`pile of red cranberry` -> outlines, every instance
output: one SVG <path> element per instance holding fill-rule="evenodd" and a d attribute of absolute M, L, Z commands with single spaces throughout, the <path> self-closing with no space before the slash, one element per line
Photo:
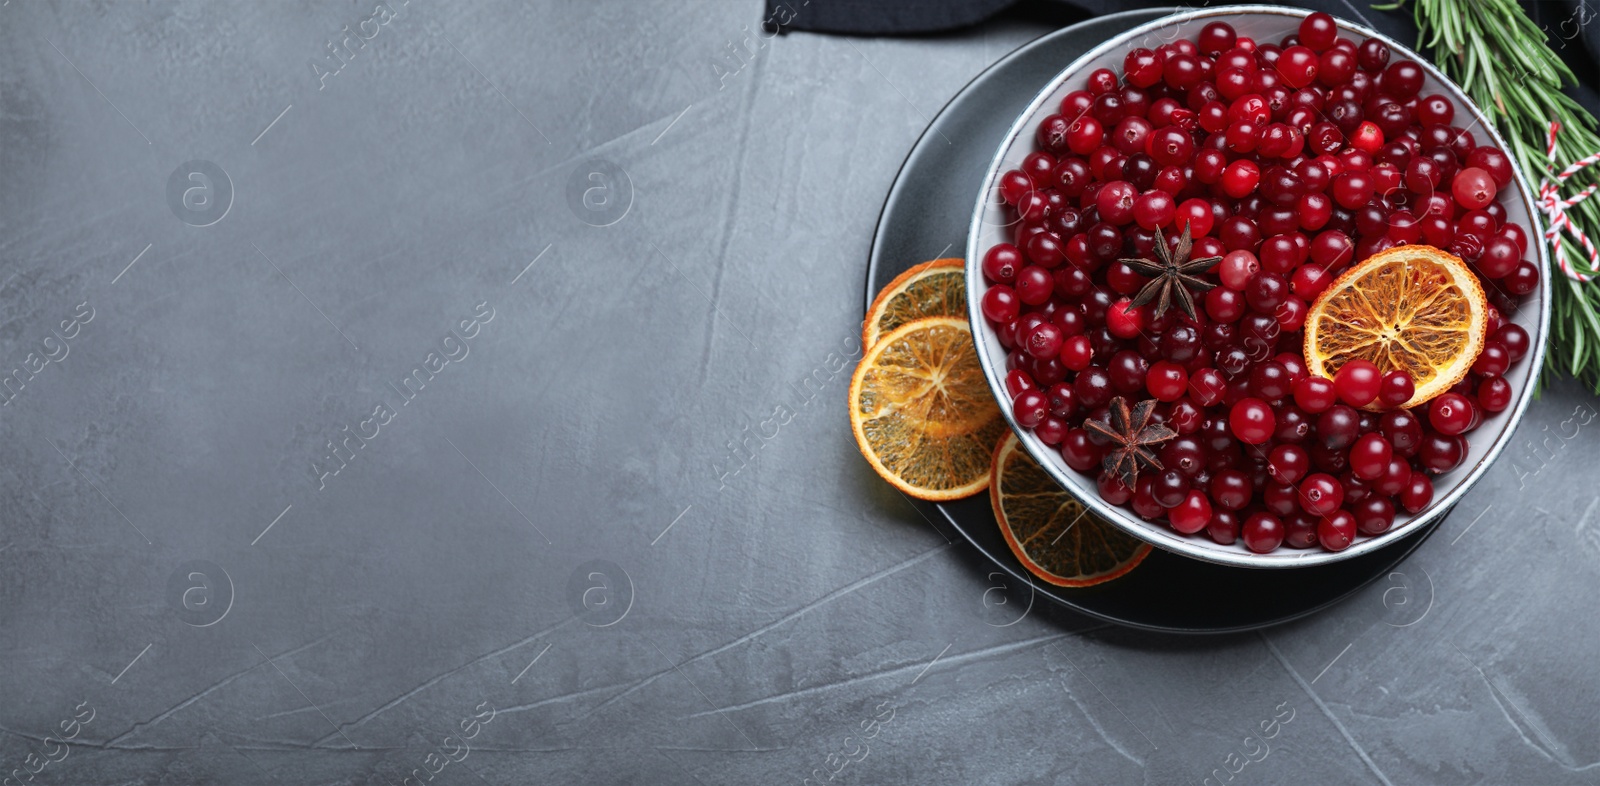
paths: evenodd
<path fill-rule="evenodd" d="M 1265 554 L 1283 545 L 1343 550 L 1360 534 L 1377 535 L 1390 529 L 1398 509 L 1418 513 L 1433 500 L 1433 476 L 1456 469 L 1467 454 L 1466 432 L 1510 405 L 1514 390 L 1502 375 L 1529 351 L 1529 333 L 1504 318 L 1537 286 L 1539 271 L 1526 257 L 1530 239 L 1496 198 L 1513 193 L 1510 159 L 1456 124 L 1453 103 L 1439 95 L 1420 95 L 1425 72 L 1411 60 L 1394 61 L 1385 42 L 1342 38 L 1332 17 L 1316 12 L 1277 46 L 1237 36 L 1230 24 L 1211 22 L 1196 37 L 1126 53 L 1122 80 L 1110 69 L 1096 70 L 1037 127 L 1037 150 L 999 179 L 999 194 L 1014 221 L 1014 242 L 995 244 L 983 258 L 982 311 L 1008 351 L 1006 384 L 1016 421 L 1052 447 L 1077 471 L 1097 474 L 1100 497 L 1174 529 Z M 1309 304 L 1351 263 L 1407 243 L 1426 243 L 1462 257 L 1479 276 L 1491 303 L 1487 344 L 1466 379 L 1414 411 L 1397 407 L 1412 395 L 1413 382 L 1403 371 L 1382 375 L 1366 361 L 1351 362 L 1333 380 L 1308 376 L 1300 347 Z M 1129 301 L 1149 280 L 1119 259 L 1156 259 L 1158 237 L 1175 249 L 1186 226 L 1193 236 L 1191 259 L 1224 257 L 1200 277 L 1216 287 L 1192 292 L 1195 316 Z M 1113 398 L 1156 401 L 1150 421 L 1176 433 L 1148 450 L 1161 467 L 1146 463 L 1133 485 L 1101 466 L 1116 443 L 1082 425 L 1089 420 L 1108 422 Z"/>

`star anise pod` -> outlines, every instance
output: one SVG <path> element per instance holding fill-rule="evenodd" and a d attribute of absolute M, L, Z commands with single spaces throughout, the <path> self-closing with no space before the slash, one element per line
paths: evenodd
<path fill-rule="evenodd" d="M 1131 302 L 1131 306 L 1139 306 L 1156 301 L 1152 317 L 1160 317 L 1173 303 L 1191 319 L 1197 318 L 1192 292 L 1205 292 L 1217 286 L 1198 277 L 1222 260 L 1221 256 L 1206 257 L 1192 260 L 1188 258 L 1194 247 L 1188 223 L 1175 249 L 1170 250 L 1158 228 L 1155 246 L 1156 260 L 1136 259 L 1124 259 L 1118 260 L 1142 275 L 1153 277 L 1137 294 Z"/>
<path fill-rule="evenodd" d="M 1138 472 L 1142 466 L 1159 470 L 1163 468 L 1153 451 L 1154 447 L 1177 436 L 1176 432 L 1164 425 L 1149 423 L 1156 403 L 1154 399 L 1138 402 L 1130 413 L 1127 403 L 1120 395 L 1110 401 L 1108 421 L 1087 420 L 1084 424 L 1085 429 L 1103 436 L 1112 443 L 1103 460 L 1104 469 L 1120 476 L 1129 489 L 1135 488 Z"/>

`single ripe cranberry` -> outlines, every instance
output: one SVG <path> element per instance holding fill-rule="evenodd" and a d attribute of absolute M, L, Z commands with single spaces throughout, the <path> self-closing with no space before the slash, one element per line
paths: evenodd
<path fill-rule="evenodd" d="M 1383 147 L 1385 135 L 1378 125 L 1370 121 L 1363 121 L 1351 136 L 1350 145 L 1355 148 L 1370 154 L 1375 153 Z"/>
<path fill-rule="evenodd" d="M 1285 530 L 1281 520 L 1269 513 L 1261 512 L 1250 516 L 1243 524 L 1240 534 L 1247 548 L 1252 552 L 1265 554 L 1276 549 L 1284 542 Z"/>
<path fill-rule="evenodd" d="M 1130 299 L 1124 298 L 1111 305 L 1105 316 L 1106 324 L 1111 333 L 1118 338 L 1129 339 L 1140 335 L 1145 325 L 1145 307 L 1132 307 Z"/>
<path fill-rule="evenodd" d="M 1529 335 L 1525 329 L 1514 323 L 1507 323 L 1493 333 L 1492 338 L 1503 345 L 1507 349 L 1509 358 L 1512 363 L 1520 362 L 1530 349 L 1530 340 Z"/>
<path fill-rule="evenodd" d="M 1195 372 L 1190 376 L 1188 393 L 1199 404 L 1206 407 L 1213 406 L 1222 400 L 1226 386 L 1226 382 L 1221 372 L 1213 368 L 1203 368 Z"/>
<path fill-rule="evenodd" d="M 1290 46 L 1283 50 L 1277 65 L 1277 71 L 1288 86 L 1297 89 L 1306 87 L 1316 81 L 1319 65 L 1319 59 L 1316 53 L 1306 46 Z"/>
<path fill-rule="evenodd" d="M 1462 394 L 1447 392 L 1433 399 L 1429 406 L 1428 415 L 1429 421 L 1433 428 L 1442 434 L 1449 436 L 1461 434 L 1467 430 L 1472 420 L 1472 405 Z"/>
<path fill-rule="evenodd" d="M 1021 302 L 1030 305 L 1042 305 L 1048 301 L 1053 291 L 1053 279 L 1049 271 L 1042 267 L 1035 265 L 1028 265 L 1017 272 L 1015 291 Z"/>
<path fill-rule="evenodd" d="M 1180 435 L 1192 434 L 1200 429 L 1204 421 L 1204 416 L 1200 408 L 1189 399 L 1181 399 L 1172 405 L 1167 424 Z"/>
<path fill-rule="evenodd" d="M 1215 473 L 1210 486 L 1210 496 L 1217 506 L 1225 510 L 1238 511 L 1248 505 L 1253 495 L 1254 486 L 1249 476 L 1240 470 L 1226 469 Z"/>
<path fill-rule="evenodd" d="M 1088 432 L 1083 429 L 1070 429 L 1061 442 L 1060 450 L 1064 460 L 1072 469 L 1081 472 L 1088 472 L 1101 465 L 1102 459 L 1101 449 L 1090 441 Z"/>
<path fill-rule="evenodd" d="M 1058 358 L 1062 365 L 1069 370 L 1077 372 L 1088 368 L 1092 357 L 1092 348 L 1090 339 L 1084 335 L 1075 335 L 1064 340 Z"/>
<path fill-rule="evenodd" d="M 1379 402 L 1386 408 L 1392 409 L 1403 405 L 1411 399 L 1415 391 L 1415 385 L 1409 373 L 1401 369 L 1394 369 L 1384 374 L 1381 381 L 1378 398 Z"/>
<path fill-rule="evenodd" d="M 1310 454 L 1302 447 L 1292 444 L 1283 444 L 1273 449 L 1269 457 L 1267 468 L 1269 475 L 1278 483 L 1288 485 L 1296 483 L 1310 470 Z"/>
<path fill-rule="evenodd" d="M 1510 366 L 1510 355 L 1506 346 L 1492 339 L 1486 342 L 1478 358 L 1474 363 L 1471 369 L 1473 373 L 1486 377 L 1500 377 Z"/>
<path fill-rule="evenodd" d="M 1400 505 L 1408 512 L 1414 514 L 1419 513 L 1431 503 L 1434 492 L 1432 481 L 1423 471 L 1412 471 L 1406 486 L 1399 494 Z"/>
<path fill-rule="evenodd" d="M 1159 227 L 1169 226 L 1173 221 L 1176 211 L 1176 203 L 1171 195 L 1164 191 L 1153 189 L 1140 195 L 1134 205 L 1134 219 L 1139 226 L 1147 230 L 1154 230 Z"/>
<path fill-rule="evenodd" d="M 1520 296 L 1532 293 L 1539 283 L 1539 269 L 1532 263 L 1525 260 L 1520 262 L 1514 271 L 1502 280 L 1505 290 L 1513 295 Z"/>
<path fill-rule="evenodd" d="M 1023 339 L 1022 344 L 1025 351 L 1034 358 L 1055 358 L 1059 353 L 1064 339 L 1061 329 L 1056 325 L 1050 322 L 1043 322 L 1034 326 Z"/>
<path fill-rule="evenodd" d="M 1382 476 L 1373 482 L 1373 490 L 1380 494 L 1392 497 L 1401 493 L 1406 487 L 1413 471 L 1408 461 L 1404 458 L 1396 457 L 1391 460 Z"/>
<path fill-rule="evenodd" d="M 1392 447 L 1379 433 L 1366 433 L 1359 437 L 1351 449 L 1349 459 L 1351 470 L 1357 478 L 1369 481 L 1377 480 L 1385 475 L 1393 457 Z"/>
<path fill-rule="evenodd" d="M 1373 495 L 1354 506 L 1353 512 L 1355 516 L 1357 529 L 1364 535 L 1378 535 L 1388 531 L 1394 520 L 1395 510 L 1393 503 L 1389 498 L 1377 495 Z"/>
<path fill-rule="evenodd" d="M 1188 476 L 1175 469 L 1167 469 L 1154 476 L 1152 483 L 1151 491 L 1153 498 L 1162 508 L 1169 509 L 1177 506 L 1185 500 L 1190 490 L 1190 480 Z"/>
<path fill-rule="evenodd" d="M 1086 410 L 1093 410 L 1108 404 L 1114 394 L 1110 375 L 1102 368 L 1091 366 L 1079 372 L 1073 384 L 1078 406 Z"/>
<path fill-rule="evenodd" d="M 1320 414 L 1315 425 L 1315 432 L 1318 437 L 1318 443 L 1330 451 L 1342 451 L 1353 443 L 1360 434 L 1360 417 L 1353 408 L 1343 404 L 1335 404 Z"/>
<path fill-rule="evenodd" d="M 1146 377 L 1145 383 L 1150 395 L 1163 402 L 1174 402 L 1183 396 L 1188 387 L 1188 375 L 1182 366 L 1170 361 L 1164 360 L 1152 364 Z"/>
<path fill-rule="evenodd" d="M 1369 404 L 1378 397 L 1381 387 L 1382 375 L 1375 364 L 1365 359 L 1358 358 L 1345 363 L 1334 376 L 1334 385 L 1340 401 L 1355 407 L 1361 407 Z"/>
<path fill-rule="evenodd" d="M 1003 284 L 1010 284 L 1015 281 L 1016 274 L 1023 264 L 1021 253 L 1015 245 L 1008 243 L 1000 243 L 990 248 L 985 255 L 982 267 L 986 278 L 992 282 Z"/>
<path fill-rule="evenodd" d="M 1230 411 L 1229 425 L 1232 432 L 1240 441 L 1253 445 L 1262 444 L 1272 437 L 1275 425 L 1275 418 L 1271 407 L 1258 398 L 1245 398 L 1234 404 Z"/>
<path fill-rule="evenodd" d="M 1104 471 L 1097 477 L 1097 490 L 1103 500 L 1112 505 L 1120 505 L 1128 503 L 1134 496 L 1133 490 L 1127 487 L 1119 475 L 1108 471 Z"/>
<path fill-rule="evenodd" d="M 1284 519 L 1285 531 L 1284 543 L 1291 548 L 1302 549 L 1311 548 L 1318 543 L 1317 530 L 1319 518 L 1298 511 Z"/>
<path fill-rule="evenodd" d="M 1477 399 L 1479 407 L 1490 413 L 1497 413 L 1503 411 L 1510 405 L 1513 396 L 1512 385 L 1502 377 L 1493 377 L 1482 380 L 1477 391 Z"/>
<path fill-rule="evenodd" d="M 1436 433 L 1426 434 L 1418 451 L 1418 457 L 1423 468 L 1434 474 L 1442 474 L 1455 468 L 1463 462 L 1465 457 L 1465 438 L 1448 436 Z"/>
<path fill-rule="evenodd" d="M 1425 74 L 1418 64 L 1409 60 L 1400 60 L 1389 65 L 1383 72 L 1379 81 L 1379 88 L 1382 93 L 1398 99 L 1405 100 L 1417 95 L 1424 84 Z"/>
<path fill-rule="evenodd" d="M 1275 272 L 1263 271 L 1253 277 L 1244 290 L 1247 302 L 1251 309 L 1261 314 L 1273 314 L 1289 298 L 1289 285 L 1283 276 Z"/>
<path fill-rule="evenodd" d="M 1452 182 L 1452 193 L 1456 201 L 1460 206 L 1469 210 L 1479 209 L 1485 207 L 1495 200 L 1498 187 L 1492 176 L 1486 170 L 1476 167 L 1468 167 L 1459 171 Z"/>
<path fill-rule="evenodd" d="M 1197 37 L 1196 43 L 1200 53 L 1213 56 L 1233 49 L 1238 39 L 1234 28 L 1229 24 L 1222 22 L 1211 22 L 1204 26 Z"/>
<path fill-rule="evenodd" d="M 1043 393 L 1036 389 L 1027 389 L 1017 394 L 1013 401 L 1013 415 L 1019 425 L 1025 428 L 1033 428 L 1043 421 L 1049 413 L 1048 399 Z"/>
<path fill-rule="evenodd" d="M 1318 12 L 1311 14 L 1302 20 L 1298 28 L 1298 34 L 1301 44 L 1317 52 L 1322 52 L 1332 47 L 1337 37 L 1338 29 L 1334 19 L 1326 13 Z"/>
<path fill-rule="evenodd" d="M 1306 376 L 1296 381 L 1293 386 L 1293 394 L 1296 404 L 1308 413 L 1317 414 L 1326 411 L 1336 403 L 1337 394 L 1333 381 L 1320 377 Z"/>
<path fill-rule="evenodd" d="M 1161 81 L 1164 56 L 1145 48 L 1135 48 L 1125 55 L 1123 66 L 1124 73 L 1129 83 L 1141 88 L 1148 88 Z"/>
<path fill-rule="evenodd" d="M 1150 364 L 1141 354 L 1132 350 L 1121 350 L 1113 355 L 1107 369 L 1112 381 L 1113 387 L 1120 393 L 1127 394 L 1142 393 L 1145 388 Z"/>
<path fill-rule="evenodd" d="M 1287 369 L 1275 360 L 1269 360 L 1257 365 L 1252 371 L 1250 377 L 1250 392 L 1256 396 L 1269 401 L 1276 401 L 1282 399 L 1290 393 L 1292 386 Z"/>
<path fill-rule="evenodd" d="M 1317 537 L 1322 546 L 1329 551 L 1341 551 L 1351 545 L 1357 533 L 1357 528 L 1355 516 L 1346 510 L 1338 510 L 1331 515 L 1319 520 L 1317 526 Z"/>
<path fill-rule="evenodd" d="M 1235 250 L 1225 255 L 1217 270 L 1223 286 L 1235 291 L 1243 291 L 1248 283 L 1260 271 L 1260 262 L 1254 254 L 1246 250 Z"/>
<path fill-rule="evenodd" d="M 1314 473 L 1303 480 L 1299 487 L 1299 504 L 1306 512 L 1316 516 L 1326 516 L 1331 514 L 1344 503 L 1344 489 L 1337 479 L 1327 473 Z"/>
<path fill-rule="evenodd" d="M 1173 529 L 1184 534 L 1194 534 L 1206 528 L 1213 515 L 1212 506 L 1203 493 L 1198 490 L 1190 490 L 1179 504 L 1168 510 L 1168 520 Z"/>
<path fill-rule="evenodd" d="M 1010 322 L 1016 319 L 1020 310 L 1021 302 L 1012 288 L 1001 284 L 996 284 L 985 291 L 982 301 L 982 310 L 986 319 L 993 323 L 1002 324 Z"/>
<path fill-rule="evenodd" d="M 1231 197 L 1238 199 L 1247 196 L 1255 190 L 1260 181 L 1261 171 L 1257 165 L 1246 159 L 1239 159 L 1229 164 L 1223 172 L 1221 182 L 1224 193 Z"/>
<path fill-rule="evenodd" d="M 1383 41 L 1376 39 L 1368 39 L 1359 46 L 1357 52 L 1360 65 L 1365 71 L 1374 73 L 1382 71 L 1389 61 L 1390 55 L 1390 49 Z"/>
<path fill-rule="evenodd" d="M 1213 541 L 1222 545 L 1231 545 L 1236 542 L 1240 534 L 1241 524 L 1238 514 L 1230 510 L 1215 509 L 1206 527 L 1206 531 Z"/>
<path fill-rule="evenodd" d="M 1046 391 L 1049 405 L 1050 414 L 1055 417 L 1064 419 L 1072 416 L 1076 410 L 1076 396 L 1071 385 L 1063 382 L 1053 383 Z"/>
<path fill-rule="evenodd" d="M 1161 335 L 1158 343 L 1160 352 L 1169 360 L 1184 365 L 1195 359 L 1201 346 L 1199 333 L 1192 327 L 1180 324 L 1169 329 Z"/>
<path fill-rule="evenodd" d="M 1159 457 L 1163 466 L 1180 472 L 1193 479 L 1205 469 L 1205 453 L 1200 441 L 1192 437 L 1180 436 L 1162 446 Z"/>
<path fill-rule="evenodd" d="M 1482 276 L 1492 279 L 1503 278 L 1515 271 L 1523 253 L 1511 238 L 1497 234 L 1483 241 L 1481 254 L 1475 262 L 1475 266 Z"/>

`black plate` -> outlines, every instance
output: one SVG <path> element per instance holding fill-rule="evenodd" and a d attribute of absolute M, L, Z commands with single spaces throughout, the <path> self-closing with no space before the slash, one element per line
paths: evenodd
<path fill-rule="evenodd" d="M 1014 51 L 980 74 L 948 103 L 910 151 L 886 199 L 873 240 L 866 282 L 866 306 L 883 286 L 912 265 L 941 256 L 962 255 L 966 246 L 965 232 L 985 171 L 1010 125 L 1046 83 L 1085 51 L 1117 34 L 1168 12 L 1160 10 L 1138 10 L 1100 17 L 1048 34 Z M 1336 603 L 1390 570 L 1429 537 L 1443 519 L 1376 552 L 1335 564 L 1295 569 L 1256 570 L 1211 564 L 1157 549 L 1129 575 L 1092 589 L 1068 590 L 1034 582 L 1010 552 L 993 517 L 987 494 L 954 503 L 930 505 L 991 561 L 1020 581 L 1032 583 L 1039 595 L 1093 617 L 1131 627 L 1181 633 L 1214 633 L 1262 628 L 1305 616 Z"/>

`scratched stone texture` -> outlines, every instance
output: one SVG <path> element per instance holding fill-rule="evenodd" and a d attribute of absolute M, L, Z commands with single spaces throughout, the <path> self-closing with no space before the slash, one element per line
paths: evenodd
<path fill-rule="evenodd" d="M 59 4 L 0 2 L 0 371 L 12 375 L 0 413 L 0 759 L 9 784 L 763 783 L 1044 783 L 1593 784 L 1600 775 L 1600 631 L 1590 601 L 1600 584 L 1593 399 L 1559 383 L 1533 405 L 1514 446 L 1433 538 L 1393 574 L 1315 618 L 1261 633 L 1190 639 L 1125 631 L 1047 608 L 992 604 L 987 564 L 867 472 L 851 441 L 843 400 L 871 231 L 900 161 L 933 114 L 978 70 L 1049 28 L 1033 17 L 1006 18 L 958 35 L 899 40 L 759 36 L 760 2 L 448 3 L 294 3 Z M 203 227 L 226 185 L 182 168 L 211 161 L 233 190 L 225 214 Z M 326 48 L 349 25 L 347 63 Z"/>

